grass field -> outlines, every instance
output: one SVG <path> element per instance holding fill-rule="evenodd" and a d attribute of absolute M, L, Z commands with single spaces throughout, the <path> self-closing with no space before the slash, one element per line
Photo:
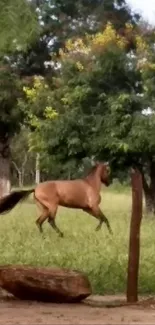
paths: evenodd
<path fill-rule="evenodd" d="M 131 211 L 131 194 L 129 190 L 119 191 L 104 188 L 102 198 L 101 208 L 109 219 L 114 235 L 110 236 L 104 224 L 100 232 L 94 231 L 98 221 L 92 217 L 81 211 L 59 208 L 56 220 L 59 227 L 64 233 L 65 238 L 59 238 L 47 222 L 44 225 L 44 239 L 40 234 L 35 224 L 38 213 L 37 209 L 31 198 L 24 203 L 18 205 L 13 211 L 6 215 L 0 216 L 0 264 L 27 264 L 41 266 L 56 266 L 67 267 L 84 271 L 88 275 L 93 287 L 94 293 L 106 294 L 124 292 L 126 288 L 126 280 L 127 272 L 129 231 Z M 140 266 L 139 289 L 140 293 L 155 293 L 155 220 L 152 218 L 144 218 L 142 223 L 141 232 L 141 255 Z"/>

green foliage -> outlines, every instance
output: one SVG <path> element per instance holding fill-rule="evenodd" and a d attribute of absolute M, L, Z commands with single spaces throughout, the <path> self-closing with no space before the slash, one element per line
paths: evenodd
<path fill-rule="evenodd" d="M 139 34 L 135 31 L 131 25 L 126 25 L 126 35 L 133 35 L 136 47 L 134 51 L 128 51 L 128 38 L 123 37 L 118 34 L 111 24 L 107 24 L 106 28 L 102 33 L 98 33 L 94 36 L 88 36 L 67 42 L 65 50 L 61 52 L 61 74 L 54 77 L 51 83 L 51 88 L 50 99 L 58 113 L 58 117 L 51 122 L 47 119 L 42 123 L 41 128 L 42 138 L 44 138 L 45 148 L 52 157 L 58 162 L 62 162 L 63 170 L 67 169 L 68 161 L 72 161 L 72 168 L 80 170 L 84 158 L 94 156 L 98 159 L 109 160 L 115 165 L 121 167 L 126 165 L 128 167 L 134 164 L 142 165 L 148 161 L 150 155 L 154 155 L 154 115 L 144 115 L 142 111 L 153 103 L 154 95 L 154 91 L 150 96 L 151 87 L 153 87 L 152 70 L 154 68 L 152 43 Z M 145 58 L 150 59 L 146 65 Z"/>
<path fill-rule="evenodd" d="M 29 131 L 27 128 L 23 127 L 22 126 L 20 133 L 15 134 L 11 141 L 11 152 L 13 161 L 19 166 L 21 166 L 25 157 L 25 155 L 27 155 L 29 151 L 29 145 L 28 147 L 29 137 Z"/>
<path fill-rule="evenodd" d="M 76 42 L 68 42 L 66 46 L 68 53 L 62 52 L 62 58 L 61 62 L 62 66 L 61 73 L 61 78 L 59 75 L 52 80 L 52 86 L 49 95 L 52 104 L 56 109 L 58 113 L 58 117 L 51 122 L 48 118 L 42 122 L 40 130 L 45 143 L 45 148 L 52 157 L 58 162 L 62 162 L 63 169 L 67 168 L 68 161 L 72 161 L 72 165 L 76 170 L 80 169 L 84 158 L 94 156 L 98 158 L 106 159 L 119 152 L 128 153 L 129 144 L 126 138 L 133 122 L 133 114 L 141 113 L 141 99 L 137 96 L 135 82 L 140 80 L 140 75 L 133 65 L 133 58 L 126 55 L 126 40 L 118 35 L 109 23 L 104 32 L 96 35 L 85 40 L 77 39 Z"/>
<path fill-rule="evenodd" d="M 99 27 L 83 37 L 74 38 L 67 41 L 64 50 L 59 51 L 59 59 L 53 58 L 60 66 L 58 70 L 54 72 L 53 79 L 49 75 L 47 81 L 42 79 L 40 88 L 35 89 L 35 85 L 30 88 L 25 103 L 19 102 L 23 106 L 33 131 L 31 144 L 32 150 L 42 151 L 45 171 L 50 165 L 50 156 L 55 166 L 60 166 L 63 171 L 64 175 L 69 175 L 69 168 L 72 168 L 72 175 L 77 175 L 81 169 L 85 158 L 91 159 L 92 155 L 98 159 L 109 159 L 113 162 L 132 164 L 136 161 L 141 162 L 143 157 L 146 157 L 153 146 L 153 129 L 150 125 L 150 118 L 142 115 L 142 110 L 151 103 L 149 93 L 151 89 L 151 73 L 149 65 L 149 72 L 141 66 L 142 59 L 148 57 L 152 67 L 152 41 L 142 36 L 140 31 L 130 24 L 124 26 L 125 22 L 131 19 L 122 21 L 124 28 L 122 36 L 109 22 L 104 30 L 97 34 L 93 34 Z M 57 6 L 48 8 L 50 2 L 41 3 L 40 9 L 46 22 L 50 20 L 51 11 L 56 9 L 55 16 L 65 11 L 65 18 L 68 22 L 68 14 L 71 10 L 77 24 L 86 10 L 80 7 L 80 13 L 76 13 L 75 8 L 80 4 L 66 1 L 61 8 L 61 2 L 58 10 Z M 149 136 L 145 134 L 145 141 L 141 131 L 142 127 L 150 127 Z M 113 5 L 113 1 L 104 3 L 105 9 Z M 66 29 L 67 37 L 63 34 L 63 43 L 69 36 L 69 30 Z M 130 48 L 131 38 L 134 44 L 134 48 Z M 121 10 L 124 2 L 119 3 Z M 56 29 L 59 21 L 55 20 Z M 94 5 L 90 1 L 89 6 Z M 93 19 L 99 19 L 95 15 Z"/>
<path fill-rule="evenodd" d="M 21 111 L 17 109 L 17 105 L 18 97 L 20 93 L 21 89 L 20 84 L 18 77 L 9 67 L 4 64 L 0 70 L 0 104 L 1 108 L 0 113 L 0 137 L 5 138 L 6 133 L 8 138 L 9 137 L 13 135 L 20 127 L 20 125 L 19 121 L 21 121 L 22 117 L 22 113 Z"/>
<path fill-rule="evenodd" d="M 1 148 L 8 148 L 5 151 L 5 158 L 8 158 L 10 151 L 9 145 L 10 139 L 14 134 L 20 130 L 21 123 L 23 120 L 23 112 L 17 108 L 18 97 L 20 96 L 22 88 L 21 85 L 22 82 L 19 76 L 18 72 L 15 72 L 16 68 L 16 63 L 12 64 L 9 55 L 16 51 L 26 49 L 29 44 L 34 38 L 38 33 L 38 24 L 35 13 L 31 6 L 30 2 L 23 0 L 8 1 L 2 0 L 0 2 L 0 107 L 1 105 L 0 114 L 0 139 L 1 145 L 0 154 L 4 157 L 4 150 Z"/>
<path fill-rule="evenodd" d="M 38 23 L 37 21 L 37 17 L 30 3 L 26 0 L 0 0 L 0 54 L 1 56 L 5 54 L 13 51 L 26 49 L 28 45 L 37 35 L 39 31 Z"/>
<path fill-rule="evenodd" d="M 48 63 L 51 61 L 51 55 L 54 62 L 55 60 L 55 54 L 59 56 L 59 50 L 64 47 L 66 40 L 70 38 L 85 35 L 85 33 L 91 34 L 103 29 L 107 22 L 107 21 L 111 21 L 117 29 L 122 29 L 126 22 L 136 24 L 139 19 L 138 15 L 131 14 L 130 10 L 126 4 L 125 0 L 120 0 L 116 1 L 112 0 L 83 0 L 65 0 L 61 1 L 53 0 L 40 1 L 38 2 L 31 0 L 32 4 L 38 8 L 38 19 L 41 24 L 41 34 L 24 55 L 21 52 L 17 59 L 18 67 L 22 74 L 29 75 L 39 74 L 44 76 L 50 73 L 54 73 L 53 68 L 49 64 L 45 66 L 45 62 Z"/>

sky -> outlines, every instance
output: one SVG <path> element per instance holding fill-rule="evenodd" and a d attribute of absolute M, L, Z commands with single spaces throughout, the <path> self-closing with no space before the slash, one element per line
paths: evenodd
<path fill-rule="evenodd" d="M 154 25 L 155 25 L 155 0 L 127 0 L 127 2 L 131 8 L 135 11 L 135 10 L 139 12 L 144 18 L 144 19 L 148 20 L 148 22 Z"/>
<path fill-rule="evenodd" d="M 144 18 L 146 20 L 151 24 L 155 26 L 155 0 L 126 0 L 126 1 L 129 5 L 134 11 L 138 11 Z M 151 113 L 151 109 L 149 108 L 146 110 L 144 110 L 144 114 L 149 114 Z"/>

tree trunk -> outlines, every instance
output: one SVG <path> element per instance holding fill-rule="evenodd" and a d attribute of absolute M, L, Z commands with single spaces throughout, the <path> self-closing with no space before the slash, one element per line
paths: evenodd
<path fill-rule="evenodd" d="M 19 188 L 22 188 L 23 186 L 23 181 L 24 177 L 23 172 L 24 174 L 23 169 L 23 167 L 21 171 L 20 168 L 19 169 L 17 165 L 13 160 L 12 163 L 14 166 L 17 172 L 18 176 L 18 184 Z"/>
<path fill-rule="evenodd" d="M 149 191 L 149 193 L 146 193 L 144 190 L 145 204 L 146 213 L 149 214 L 154 212 L 154 203 L 152 195 Z"/>
<path fill-rule="evenodd" d="M 151 191 L 150 187 L 147 182 L 145 176 L 143 172 L 142 173 L 142 178 L 143 188 L 145 200 L 145 205 L 146 213 L 148 214 L 153 212 L 153 200 Z"/>
<path fill-rule="evenodd" d="M 40 182 L 40 155 L 41 154 L 37 153 L 36 158 L 36 169 L 35 180 L 36 184 L 39 184 Z"/>
<path fill-rule="evenodd" d="M 152 160 L 150 163 L 149 177 L 150 179 L 149 185 L 144 174 L 144 172 L 142 172 L 142 176 L 143 188 L 145 200 L 145 206 L 146 212 L 147 214 L 154 213 L 155 213 L 155 164 Z"/>
<path fill-rule="evenodd" d="M 1 140 L 0 145 L 0 198 L 10 193 L 11 189 L 11 185 L 10 174 L 11 168 L 10 151 L 9 146 L 7 142 L 3 141 L 3 143 Z"/>
<path fill-rule="evenodd" d="M 150 186 L 152 201 L 152 209 L 153 211 L 151 212 L 155 213 L 155 162 L 153 161 L 151 161 L 150 172 Z"/>
<path fill-rule="evenodd" d="M 23 184 L 22 183 L 22 172 L 20 171 L 18 171 L 18 176 L 19 188 L 22 188 Z"/>

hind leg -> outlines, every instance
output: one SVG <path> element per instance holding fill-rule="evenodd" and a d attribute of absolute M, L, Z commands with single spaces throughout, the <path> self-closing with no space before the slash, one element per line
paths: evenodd
<path fill-rule="evenodd" d="M 57 211 L 57 206 L 53 207 L 50 207 L 50 213 L 48 217 L 48 221 L 52 228 L 56 231 L 59 236 L 59 237 L 63 237 L 64 236 L 63 234 L 58 227 L 55 222 L 55 219 Z"/>
<path fill-rule="evenodd" d="M 43 212 L 41 216 L 37 219 L 36 223 L 39 228 L 40 231 L 43 232 L 42 225 L 47 218 L 49 223 L 55 231 L 59 234 L 59 236 L 63 237 L 63 234 L 59 229 L 55 223 L 55 219 L 57 211 L 58 205 L 58 203 L 56 199 L 54 204 L 50 202 L 49 198 L 40 195 L 39 197 L 36 197 L 36 199 L 39 205 L 43 208 Z"/>
<path fill-rule="evenodd" d="M 38 226 L 40 233 L 43 233 L 43 229 L 42 226 L 44 222 L 49 216 L 49 212 L 48 208 L 44 207 L 43 210 L 43 211 L 41 215 L 36 221 L 36 225 Z"/>

